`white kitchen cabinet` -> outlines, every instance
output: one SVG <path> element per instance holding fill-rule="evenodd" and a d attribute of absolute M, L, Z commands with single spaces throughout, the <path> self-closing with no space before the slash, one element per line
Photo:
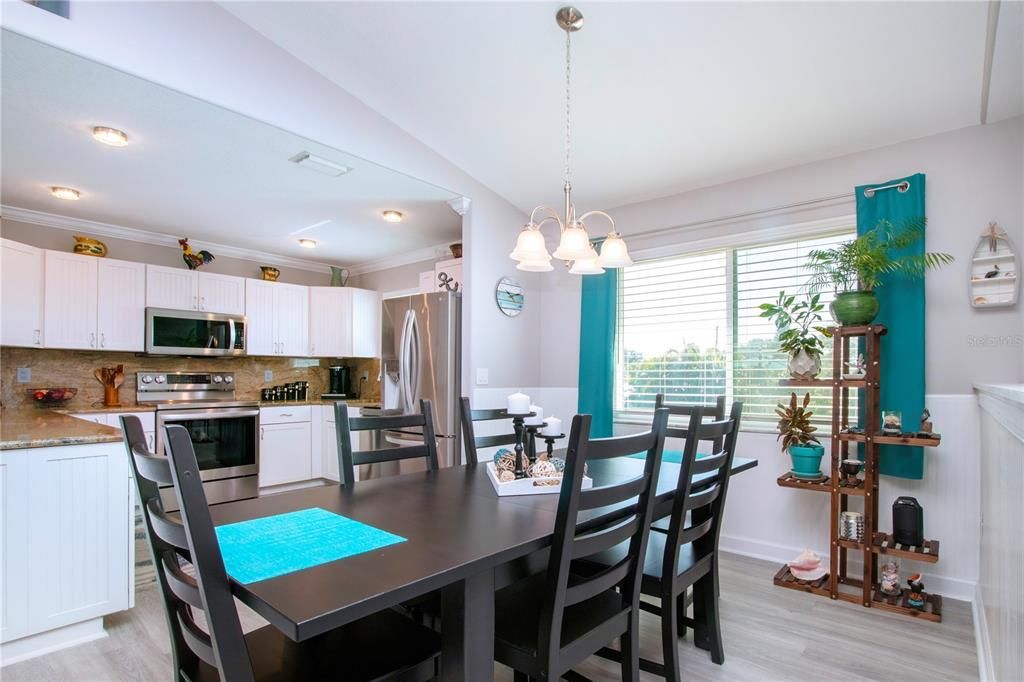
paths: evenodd
<path fill-rule="evenodd" d="M 289 422 L 273 424 L 261 424 L 260 432 L 259 487 L 265 487 L 308 480 L 312 477 L 311 456 L 311 424 L 307 422 Z"/>
<path fill-rule="evenodd" d="M 14 640 L 29 633 L 30 618 L 27 587 L 29 580 L 29 545 L 28 524 L 23 512 L 29 508 L 30 451 L 2 451 L 0 455 L 0 544 L 3 554 L 3 569 L 0 573 L 0 642 Z"/>
<path fill-rule="evenodd" d="M 322 406 L 323 414 L 322 438 L 321 450 L 323 477 L 335 481 L 340 481 L 339 460 L 337 442 L 337 429 L 333 404 Z M 360 433 L 351 433 L 350 438 L 353 451 L 360 451 Z M 359 417 L 361 408 L 356 407 L 348 407 L 348 413 L 350 417 Z M 358 467 L 355 473 L 358 481 Z"/>
<path fill-rule="evenodd" d="M 147 305 L 151 307 L 210 312 L 228 314 L 244 314 L 246 305 L 245 292 L 245 278 L 172 267 L 149 265 L 146 272 L 147 284 Z"/>
<path fill-rule="evenodd" d="M 352 288 L 352 349 L 350 357 L 379 357 L 381 349 L 381 301 L 379 292 Z"/>
<path fill-rule="evenodd" d="M 310 305 L 309 311 L 310 331 L 310 355 L 314 357 L 347 357 L 351 355 L 352 343 L 351 289 L 343 287 L 309 287 Z"/>
<path fill-rule="evenodd" d="M 143 351 L 145 342 L 145 309 L 146 303 L 145 288 L 146 268 L 144 264 L 103 258 L 96 261 L 98 269 L 97 286 L 97 320 L 98 348 L 102 350 L 133 351 Z"/>
<path fill-rule="evenodd" d="M 249 279 L 245 288 L 247 325 L 247 355 L 273 355 L 304 356 L 309 355 L 309 300 L 308 287 L 297 285 Z"/>
<path fill-rule="evenodd" d="M 245 313 L 245 278 L 212 273 L 196 272 L 198 283 L 198 310 L 206 312 L 241 315 Z"/>
<path fill-rule="evenodd" d="M 141 264 L 69 253 L 45 251 L 44 321 L 44 347 L 52 348 L 118 350 L 140 352 L 144 350 L 144 324 L 146 267 Z"/>
<path fill-rule="evenodd" d="M 44 250 L 28 245 L 0 238 L 0 322 L 0 344 L 7 346 L 42 347 L 43 341 L 44 268 Z"/>
<path fill-rule="evenodd" d="M 419 293 L 433 293 L 437 288 L 437 282 L 435 278 L 435 272 L 432 270 L 419 273 Z"/>
<path fill-rule="evenodd" d="M 146 265 L 146 298 L 148 307 L 163 308 L 181 310 L 198 310 L 198 279 L 195 272 L 182 268 L 151 265 Z"/>

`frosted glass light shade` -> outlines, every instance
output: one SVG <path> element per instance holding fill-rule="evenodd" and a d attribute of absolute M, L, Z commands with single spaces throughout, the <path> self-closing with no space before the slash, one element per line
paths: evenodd
<path fill-rule="evenodd" d="M 547 250 L 545 240 L 543 234 L 538 230 L 527 224 L 519 234 L 515 248 L 512 253 L 509 254 L 512 259 L 520 261 L 540 261 L 545 260 L 550 261 L 551 257 Z"/>
<path fill-rule="evenodd" d="M 605 270 L 599 263 L 599 257 L 596 251 L 591 246 L 587 255 L 583 258 L 575 260 L 569 271 L 572 274 L 585 275 L 602 274 Z"/>
<path fill-rule="evenodd" d="M 576 225 L 567 227 L 561 234 L 559 245 L 553 255 L 556 258 L 567 261 L 572 261 L 587 258 L 592 251 L 589 236 L 584 228 L 577 223 Z"/>
<path fill-rule="evenodd" d="M 516 265 L 516 269 L 531 272 L 548 272 L 553 270 L 553 267 L 550 262 L 550 256 L 546 259 L 526 260 L 521 261 Z"/>
<path fill-rule="evenodd" d="M 618 233 L 612 231 L 600 247 L 600 254 L 598 260 L 598 264 L 605 268 L 619 268 L 632 265 L 632 261 L 629 255 L 626 244 Z"/>

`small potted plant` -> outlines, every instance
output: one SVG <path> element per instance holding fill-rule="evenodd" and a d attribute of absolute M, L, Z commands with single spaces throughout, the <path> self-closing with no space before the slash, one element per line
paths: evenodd
<path fill-rule="evenodd" d="M 814 433 L 818 429 L 809 422 L 813 414 L 808 408 L 810 401 L 810 393 L 805 393 L 802 403 L 798 403 L 797 393 L 792 393 L 788 406 L 782 403 L 777 404 L 776 412 L 780 419 L 778 426 L 779 435 L 777 440 L 782 440 L 782 452 L 789 452 L 792 462 L 791 473 L 798 478 L 816 480 L 822 477 L 820 466 L 824 450 Z"/>
<path fill-rule="evenodd" d="M 912 245 L 924 237 L 925 217 L 911 218 L 898 231 L 888 220 L 883 220 L 873 229 L 848 242 L 839 245 L 831 249 L 810 251 L 808 267 L 812 275 L 809 288 L 816 291 L 832 287 L 837 296 L 829 306 L 833 316 L 840 325 L 864 325 L 873 321 L 880 307 L 873 291 L 881 285 L 884 274 L 895 273 L 914 279 L 923 277 L 926 271 L 952 262 L 954 257 L 945 253 L 927 253 L 911 255 L 898 255 L 899 251 Z"/>
<path fill-rule="evenodd" d="M 760 317 L 772 319 L 776 327 L 779 344 L 779 350 L 789 355 L 788 371 L 794 379 L 814 379 L 821 370 L 821 358 L 824 348 L 824 338 L 829 338 L 832 334 L 826 327 L 818 326 L 822 319 L 820 314 L 825 306 L 819 302 L 820 294 L 815 294 L 798 301 L 796 296 L 780 291 L 776 303 L 765 303 L 760 305 Z"/>

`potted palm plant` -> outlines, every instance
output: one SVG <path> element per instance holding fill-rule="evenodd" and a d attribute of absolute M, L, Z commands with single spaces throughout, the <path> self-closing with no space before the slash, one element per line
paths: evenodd
<path fill-rule="evenodd" d="M 789 452 L 792 462 L 791 473 L 798 478 L 816 480 L 822 477 L 820 466 L 824 450 L 814 433 L 817 429 L 810 421 L 813 414 L 808 408 L 810 401 L 810 394 L 806 393 L 802 402 L 798 402 L 797 393 L 792 393 L 788 406 L 782 403 L 777 404 L 776 412 L 780 419 L 778 426 L 779 435 L 777 439 L 782 441 L 782 452 Z"/>
<path fill-rule="evenodd" d="M 873 290 L 881 285 L 884 274 L 895 273 L 914 279 L 923 277 L 926 271 L 952 262 L 954 257 L 945 253 L 928 253 L 898 256 L 899 251 L 912 245 L 923 238 L 926 218 L 920 217 L 907 220 L 899 230 L 885 219 L 873 229 L 850 241 L 830 249 L 810 251 L 808 267 L 811 273 L 809 288 L 814 291 L 831 288 L 836 292 L 836 298 L 830 305 L 830 311 L 840 325 L 868 325 L 877 316 L 879 305 Z"/>
<path fill-rule="evenodd" d="M 814 379 L 821 370 L 821 358 L 824 347 L 824 339 L 831 337 L 831 332 L 825 327 L 818 325 L 822 320 L 820 312 L 825 308 L 820 302 L 820 294 L 811 295 L 799 300 L 795 295 L 787 295 L 785 291 L 780 291 L 778 298 L 774 303 L 765 303 L 760 305 L 760 317 L 772 319 L 776 327 L 779 344 L 779 350 L 789 355 L 788 369 L 792 377 L 798 379 Z"/>

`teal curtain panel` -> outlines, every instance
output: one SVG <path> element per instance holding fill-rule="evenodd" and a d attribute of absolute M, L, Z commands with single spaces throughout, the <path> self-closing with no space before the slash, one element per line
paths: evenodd
<path fill-rule="evenodd" d="M 578 395 L 578 413 L 592 415 L 591 437 L 609 437 L 613 435 L 613 409 L 617 300 L 618 269 L 608 269 L 603 274 L 582 276 L 582 282 Z"/>
<path fill-rule="evenodd" d="M 889 332 L 881 339 L 882 351 L 880 410 L 896 410 L 900 412 L 904 431 L 915 429 L 925 406 L 925 287 L 923 279 L 912 280 L 896 275 L 888 275 L 875 293 L 881 307 L 876 321 L 887 326 Z M 877 226 L 880 221 L 888 220 L 899 230 L 908 219 L 925 216 L 925 174 L 914 175 L 856 188 L 857 234 L 861 235 Z M 923 479 L 924 461 L 923 447 L 881 446 L 879 450 L 879 470 L 880 474 L 911 479 Z M 871 197 L 864 196 L 864 190 L 908 181 L 910 187 L 906 192 L 890 189 L 877 192 Z M 900 254 L 924 254 L 925 240 L 921 239 Z M 880 419 L 880 414 L 870 417 Z"/>

